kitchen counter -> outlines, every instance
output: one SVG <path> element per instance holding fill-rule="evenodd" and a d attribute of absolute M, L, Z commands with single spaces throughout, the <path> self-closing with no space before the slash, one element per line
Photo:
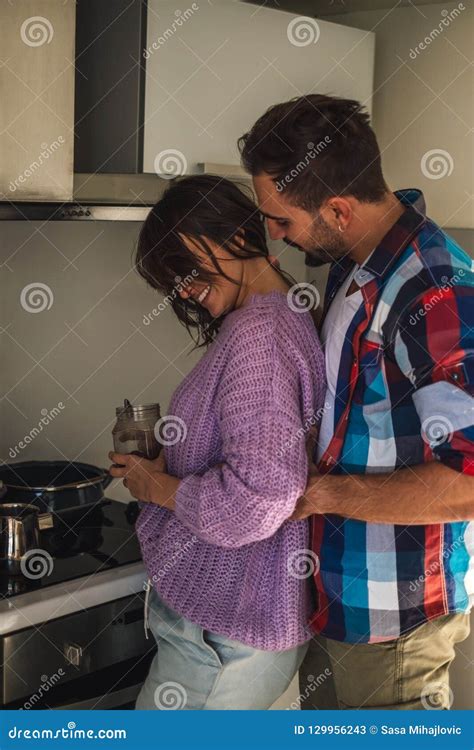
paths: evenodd
<path fill-rule="evenodd" d="M 121 566 L 119 570 L 112 569 L 60 583 L 13 597 L 0 600 L 0 636 L 54 619 L 143 591 L 147 578 L 143 563 L 140 561 Z"/>

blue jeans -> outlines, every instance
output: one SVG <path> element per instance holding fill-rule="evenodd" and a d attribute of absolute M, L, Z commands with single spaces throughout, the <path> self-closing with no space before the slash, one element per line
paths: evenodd
<path fill-rule="evenodd" d="M 149 625 L 158 645 L 158 649 L 136 702 L 136 709 L 171 710 L 199 710 L 268 709 L 288 687 L 299 668 L 308 648 L 308 643 L 285 651 L 268 651 L 260 650 L 201 628 L 170 609 L 153 588 L 149 600 Z"/>

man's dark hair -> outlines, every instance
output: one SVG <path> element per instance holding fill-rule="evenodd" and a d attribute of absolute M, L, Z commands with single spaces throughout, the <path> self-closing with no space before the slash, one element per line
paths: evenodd
<path fill-rule="evenodd" d="M 273 177 L 278 189 L 295 205 L 310 211 L 316 210 L 328 199 L 334 196 L 351 195 L 363 202 L 379 202 L 388 190 L 382 174 L 380 151 L 365 108 L 357 101 L 323 95 L 311 94 L 272 106 L 258 119 L 249 132 L 243 135 L 238 142 L 243 165 L 253 176 L 266 173 Z"/>

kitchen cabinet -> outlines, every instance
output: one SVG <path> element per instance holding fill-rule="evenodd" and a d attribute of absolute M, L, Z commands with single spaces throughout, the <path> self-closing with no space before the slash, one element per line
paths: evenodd
<path fill-rule="evenodd" d="M 75 2 L 51 0 L 23 0 L 19 3 L 3 2 L 1 7 L 0 44 L 2 63 L 0 70 L 0 180 L 3 200 L 15 201 L 28 200 L 71 200 L 73 184 L 74 115 L 74 28 Z"/>
<path fill-rule="evenodd" d="M 277 10 L 226 0 L 215 3 L 192 3 L 184 10 L 183 4 L 164 0 L 148 0 L 147 26 L 144 140 L 144 172 L 194 173 L 199 171 L 199 163 L 208 161 L 226 164 L 239 164 L 236 141 L 271 104 L 309 93 L 325 93 L 358 99 L 371 106 L 374 54 L 374 34 Z"/>

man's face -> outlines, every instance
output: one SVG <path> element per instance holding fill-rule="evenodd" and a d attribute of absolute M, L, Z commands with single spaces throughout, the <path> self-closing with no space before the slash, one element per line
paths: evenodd
<path fill-rule="evenodd" d="M 347 245 L 342 234 L 338 230 L 334 212 L 329 208 L 324 208 L 320 211 L 313 214 L 301 208 L 296 207 L 289 202 L 285 195 L 285 191 L 278 191 L 274 181 L 267 173 L 252 177 L 260 211 L 266 217 L 269 235 L 272 240 L 281 239 L 288 244 L 310 255 L 316 265 L 330 263 L 343 257 L 351 250 Z"/>

